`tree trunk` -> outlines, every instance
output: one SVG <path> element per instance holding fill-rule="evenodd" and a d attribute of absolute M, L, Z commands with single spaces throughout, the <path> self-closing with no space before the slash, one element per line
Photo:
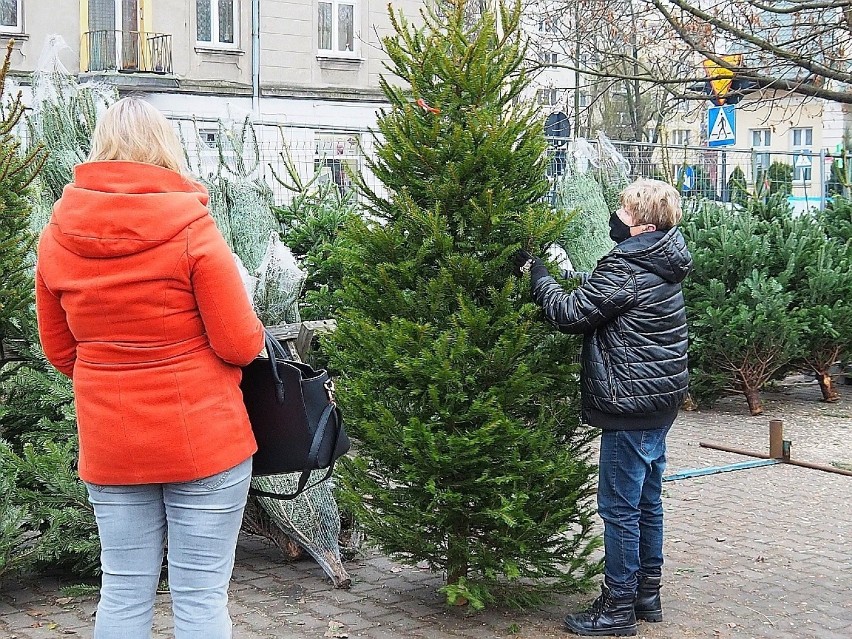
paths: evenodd
<path fill-rule="evenodd" d="M 447 585 L 457 584 L 463 578 L 467 577 L 469 566 L 467 554 L 467 549 L 466 538 L 462 536 L 457 536 L 451 533 L 448 540 L 447 557 Z M 469 603 L 466 597 L 459 595 L 455 602 L 455 606 L 464 606 Z"/>
<path fill-rule="evenodd" d="M 823 397 L 823 401 L 828 402 L 836 402 L 840 400 L 840 395 L 833 383 L 831 376 L 827 370 L 816 370 L 817 378 Z"/>
<path fill-rule="evenodd" d="M 752 416 L 758 416 L 763 414 L 763 409 L 759 389 L 744 386 L 743 391 L 747 401 Z"/>

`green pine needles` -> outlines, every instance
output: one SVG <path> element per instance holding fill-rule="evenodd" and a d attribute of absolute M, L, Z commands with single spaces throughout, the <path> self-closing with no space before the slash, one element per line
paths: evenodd
<path fill-rule="evenodd" d="M 545 148 L 540 116 L 519 97 L 527 84 L 519 4 L 469 20 L 462 0 L 422 12 L 426 25 L 417 29 L 391 8 L 395 36 L 385 39 L 390 69 L 408 88 L 381 81 L 391 107 L 380 114 L 376 158 L 367 164 L 387 189 L 387 194 L 371 191 L 363 181 L 358 184 L 371 215 L 348 223 L 343 250 L 344 272 L 338 329 L 325 343 L 333 367 L 340 372 L 341 399 L 359 455 L 345 462 L 344 497 L 380 549 L 411 564 L 422 563 L 446 575 L 445 593 L 450 603 L 468 602 L 476 609 L 493 602 L 528 603 L 546 591 L 585 587 L 601 567 L 590 558 L 599 541 L 593 534 L 592 475 L 596 472 L 587 450 L 592 434 L 578 422 L 577 340 L 555 333 L 542 322 L 529 296 L 529 282 L 512 277 L 508 259 L 521 245 L 539 253 L 563 233 L 568 215 L 551 212 L 541 199 L 547 191 Z"/>

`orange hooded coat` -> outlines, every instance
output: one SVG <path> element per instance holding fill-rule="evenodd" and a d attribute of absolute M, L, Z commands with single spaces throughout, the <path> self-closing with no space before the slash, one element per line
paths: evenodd
<path fill-rule="evenodd" d="M 79 474 L 87 482 L 106 485 L 181 482 L 213 475 L 244 461 L 257 450 L 240 391 L 241 367 L 251 362 L 264 346 L 263 329 L 250 304 L 231 252 L 207 211 L 207 189 L 173 171 L 149 164 L 119 161 L 85 163 L 76 167 L 74 182 L 66 187 L 39 241 L 36 275 L 36 301 L 40 338 L 47 358 L 58 370 L 73 379 L 80 445 Z"/>

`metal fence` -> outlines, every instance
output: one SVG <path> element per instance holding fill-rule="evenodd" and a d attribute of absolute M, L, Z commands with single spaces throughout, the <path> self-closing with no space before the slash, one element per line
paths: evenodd
<path fill-rule="evenodd" d="M 724 202 L 739 201 L 748 193 L 770 193 L 781 191 L 788 193 L 788 200 L 793 208 L 800 211 L 816 208 L 823 209 L 832 195 L 842 192 L 848 169 L 847 158 L 807 149 L 786 152 L 766 149 L 741 149 L 680 146 L 632 142 L 609 141 L 616 151 L 629 162 L 631 179 L 646 177 L 664 180 L 679 186 L 686 197 L 698 197 Z M 571 163 L 576 161 L 577 145 L 570 139 L 549 138 L 550 168 L 549 172 L 553 177 L 571 169 Z M 598 139 L 587 141 L 600 156 L 605 154 Z"/>
<path fill-rule="evenodd" d="M 840 191 L 837 168 L 841 160 L 824 153 L 723 149 L 587 139 L 582 145 L 570 139 L 548 138 L 548 175 L 554 183 L 564 174 L 584 169 L 581 149 L 598 157 L 591 160 L 612 161 L 602 157 L 614 150 L 629 163 L 629 178 L 648 177 L 665 180 L 681 188 L 685 196 L 706 198 L 722 202 L 738 201 L 747 193 L 785 191 L 793 208 L 801 211 L 824 207 L 831 195 Z M 267 122 L 223 124 L 215 120 L 174 118 L 195 173 L 208 176 L 219 171 L 265 180 L 272 189 L 276 203 L 288 202 L 294 193 L 284 185 L 294 185 L 291 169 L 304 184 L 315 178 L 319 182 L 334 182 L 342 192 L 353 189 L 352 176 L 358 173 L 372 190 L 384 195 L 384 187 L 369 171 L 366 160 L 375 154 L 375 139 L 370 129 L 305 126 Z"/>
<path fill-rule="evenodd" d="M 85 70 L 89 72 L 110 71 L 117 71 L 125 73 L 133 73 L 142 72 L 147 73 L 168 74 L 172 73 L 172 36 L 168 34 L 128 31 L 98 30 L 83 33 L 81 57 L 85 64 Z"/>
<path fill-rule="evenodd" d="M 369 129 L 334 129 L 310 126 L 286 125 L 264 122 L 241 122 L 225 125 L 218 121 L 181 118 L 173 118 L 187 152 L 191 170 L 201 176 L 211 176 L 221 171 L 227 176 L 237 176 L 263 180 L 271 187 L 276 203 L 286 203 L 293 197 L 296 184 L 292 171 L 303 184 L 334 182 L 342 193 L 353 190 L 352 175 L 361 175 L 368 186 L 379 194 L 385 194 L 384 187 L 369 171 L 365 160 L 373 155 L 375 148 L 373 135 Z"/>

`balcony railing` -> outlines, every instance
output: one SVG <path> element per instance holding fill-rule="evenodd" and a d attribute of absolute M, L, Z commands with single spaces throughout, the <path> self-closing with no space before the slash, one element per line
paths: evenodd
<path fill-rule="evenodd" d="M 172 36 L 167 34 L 127 31 L 103 31 L 85 32 L 83 39 L 83 55 L 87 72 L 114 71 L 126 73 L 145 73 L 172 74 Z"/>

